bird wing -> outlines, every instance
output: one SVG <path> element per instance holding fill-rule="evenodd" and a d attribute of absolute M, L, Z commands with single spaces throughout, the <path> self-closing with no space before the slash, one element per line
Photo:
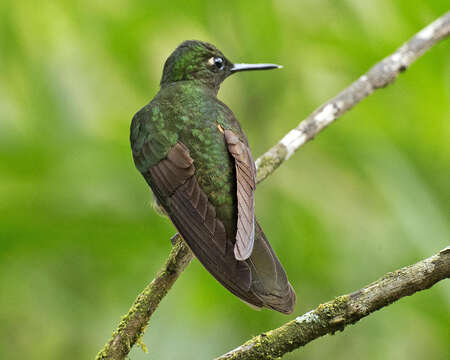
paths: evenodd
<path fill-rule="evenodd" d="M 189 153 L 189 149 L 182 142 L 177 142 L 170 150 L 166 157 L 150 168 L 144 175 L 151 186 L 157 198 L 164 207 L 173 223 L 198 259 L 214 277 L 233 293 L 248 302 L 257 306 L 262 306 L 262 301 L 249 291 L 251 284 L 251 272 L 246 262 L 236 260 L 231 241 L 227 236 L 225 228 L 221 220 L 217 218 L 215 208 L 208 200 L 207 196 L 200 186 L 197 180 L 194 161 Z"/>
<path fill-rule="evenodd" d="M 235 259 L 243 261 L 250 257 L 253 249 L 255 232 L 254 199 L 254 192 L 256 185 L 256 168 L 249 147 L 243 142 L 239 138 L 232 130 L 224 130 L 224 135 L 228 150 L 233 157 L 235 161 L 237 188 L 238 212 L 238 217 L 236 239 L 234 249 Z"/>

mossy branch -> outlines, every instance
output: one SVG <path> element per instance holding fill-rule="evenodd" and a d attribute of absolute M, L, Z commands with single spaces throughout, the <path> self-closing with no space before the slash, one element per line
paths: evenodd
<path fill-rule="evenodd" d="M 374 312 L 404 297 L 429 288 L 439 281 L 450 277 L 450 246 L 435 255 L 412 265 L 387 274 L 382 278 L 351 294 L 340 296 L 289 322 L 278 328 L 256 336 L 239 347 L 214 360 L 251 360 L 274 359 L 305 345 L 318 338 L 337 331 L 343 331 L 346 326 L 354 323 Z"/>
<path fill-rule="evenodd" d="M 413 37 L 391 55 L 375 65 L 371 69 L 334 98 L 322 105 L 292 130 L 277 144 L 255 161 L 258 168 L 258 183 L 274 172 L 279 165 L 289 158 L 292 154 L 326 127 L 378 88 L 387 86 L 395 80 L 398 75 L 409 67 L 414 61 L 438 42 L 448 36 L 450 32 L 450 12 L 447 12 Z M 123 318 L 112 337 L 98 354 L 96 359 L 124 359 L 135 344 L 140 338 L 152 315 L 162 299 L 194 256 L 178 234 L 173 237 L 173 248 L 165 264 L 155 278 L 136 299 L 128 313 Z"/>
<path fill-rule="evenodd" d="M 139 341 L 148 323 L 151 316 L 154 312 L 162 299 L 167 293 L 180 275 L 190 262 L 193 256 L 189 248 L 185 244 L 177 233 L 172 239 L 173 247 L 166 262 L 154 279 L 139 295 L 128 312 L 122 319 L 118 327 L 114 332 L 111 339 L 106 343 L 104 347 L 96 356 L 96 360 L 111 359 L 125 359 L 134 344 Z"/>

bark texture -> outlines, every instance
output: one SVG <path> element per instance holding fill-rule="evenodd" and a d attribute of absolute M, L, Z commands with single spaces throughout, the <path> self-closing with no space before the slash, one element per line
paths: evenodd
<path fill-rule="evenodd" d="M 405 43 L 393 53 L 376 64 L 365 74 L 361 76 L 349 86 L 332 99 L 323 104 L 287 134 L 274 146 L 255 161 L 258 169 L 258 182 L 262 181 L 303 145 L 362 100 L 372 94 L 375 90 L 389 85 L 416 60 L 439 41 L 447 37 L 450 32 L 450 13 L 449 11 L 422 30 Z"/>
<path fill-rule="evenodd" d="M 177 233 L 172 239 L 173 247 L 166 262 L 155 278 L 137 297 L 129 311 L 122 319 L 111 338 L 97 355 L 95 360 L 108 359 L 125 359 L 131 348 L 136 342 L 140 343 L 140 338 L 144 331 L 152 315 L 163 298 L 192 259 L 193 255 L 189 248 L 186 246 L 180 236 Z"/>
<path fill-rule="evenodd" d="M 346 326 L 355 323 L 373 312 L 391 304 L 401 298 L 429 288 L 439 281 L 450 277 L 450 246 L 433 256 L 410 266 L 405 267 L 387 274 L 380 279 L 353 293 L 337 297 L 336 299 L 320 305 L 315 309 L 289 322 L 278 328 L 256 336 L 239 347 L 214 360 L 251 360 L 274 359 L 305 345 L 318 338 L 337 331 L 343 331 Z"/>

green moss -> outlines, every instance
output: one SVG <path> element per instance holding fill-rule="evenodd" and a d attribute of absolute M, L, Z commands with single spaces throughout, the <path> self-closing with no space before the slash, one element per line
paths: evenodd
<path fill-rule="evenodd" d="M 140 334 L 136 341 L 136 342 L 144 353 L 148 353 L 148 349 L 145 343 L 144 343 L 142 338 L 144 330 L 143 332 L 142 330 L 142 334 Z"/>
<path fill-rule="evenodd" d="M 278 144 L 275 148 L 275 152 L 270 154 L 269 156 L 264 155 L 258 159 L 257 180 L 258 183 L 264 179 L 269 175 L 283 162 L 287 155 L 287 150 L 285 146 Z"/>
<path fill-rule="evenodd" d="M 315 312 L 318 316 L 322 327 L 326 327 L 331 326 L 336 329 L 332 333 L 333 335 L 335 331 L 342 331 L 346 324 L 346 319 L 347 306 L 349 298 L 348 295 L 344 295 L 337 298 L 330 302 L 323 304 L 319 305 Z"/>
<path fill-rule="evenodd" d="M 316 310 L 317 314 L 321 317 L 325 316 L 327 320 L 328 319 L 331 319 L 341 315 L 345 310 L 347 306 L 348 300 L 348 295 L 344 295 L 339 297 L 332 301 L 324 304 L 319 305 Z"/>

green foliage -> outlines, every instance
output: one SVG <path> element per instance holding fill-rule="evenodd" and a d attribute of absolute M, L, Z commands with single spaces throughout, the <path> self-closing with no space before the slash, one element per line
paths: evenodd
<path fill-rule="evenodd" d="M 284 64 L 284 70 L 234 75 L 223 84 L 219 97 L 234 110 L 248 135 L 255 158 L 311 112 L 428 23 L 448 10 L 448 0 L 356 1 L 231 1 L 227 2 L 175 1 L 5 1 L 0 2 L 0 271 L 0 359 L 93 359 L 134 299 L 155 274 L 169 252 L 173 226 L 151 210 L 151 194 L 133 165 L 128 139 L 131 116 L 157 93 L 164 61 L 171 51 L 184 39 L 201 39 L 217 45 L 234 62 L 270 62 Z M 375 93 L 297 153 L 258 188 L 256 202 L 259 219 L 285 267 L 298 296 L 297 316 L 338 295 L 351 292 L 392 270 L 424 258 L 446 246 L 450 237 L 450 67 L 449 41 L 437 45 L 388 88 Z M 149 356 L 136 347 L 131 354 L 131 359 L 206 359 L 224 353 L 254 335 L 282 324 L 290 318 L 271 311 L 255 312 L 221 287 L 195 260 L 161 304 L 143 338 L 149 349 Z M 337 335 L 314 342 L 286 359 L 348 359 L 358 354 L 367 359 L 448 359 L 449 284 L 445 282 L 392 306 Z"/>

